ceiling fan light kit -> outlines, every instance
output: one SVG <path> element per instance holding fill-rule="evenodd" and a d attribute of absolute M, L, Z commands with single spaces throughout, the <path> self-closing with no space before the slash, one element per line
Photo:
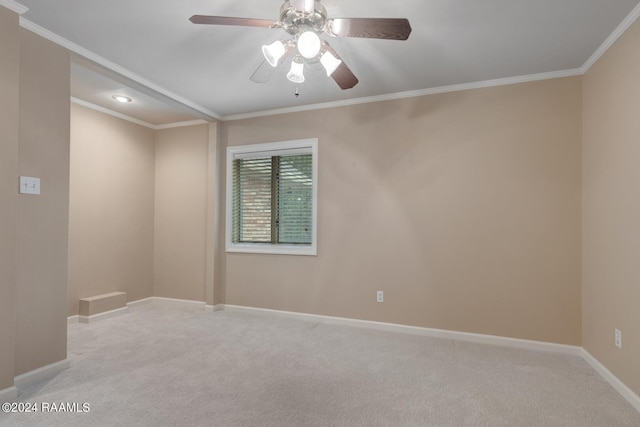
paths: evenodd
<path fill-rule="evenodd" d="M 297 55 L 292 61 L 291 65 L 291 69 L 287 75 L 287 77 L 291 82 L 296 83 L 304 83 L 305 79 L 303 71 L 304 69 L 304 65 L 301 58 Z"/>
<path fill-rule="evenodd" d="M 326 71 L 328 77 L 330 77 L 340 65 L 342 61 L 334 56 L 332 53 L 327 50 L 320 56 L 320 61 Z M 325 47 L 326 50 L 326 44 Z"/>
<path fill-rule="evenodd" d="M 315 32 L 311 31 L 306 31 L 298 36 L 297 45 L 298 52 L 305 58 L 310 59 L 315 58 L 319 54 L 321 47 L 321 41 L 319 37 Z"/>
<path fill-rule="evenodd" d="M 293 50 L 298 50 L 291 62 L 291 68 L 286 77 L 294 83 L 304 83 L 304 65 L 320 62 L 329 76 L 331 76 L 341 89 L 350 89 L 357 84 L 358 80 L 353 73 L 327 41 L 319 37 L 323 34 L 333 37 L 350 37 L 395 40 L 407 40 L 411 32 L 411 26 L 406 18 L 328 18 L 326 10 L 319 0 L 286 0 L 281 7 L 279 22 L 260 19 L 198 15 L 191 16 L 190 21 L 195 24 L 218 25 L 231 25 L 283 29 L 293 37 L 289 40 L 280 40 L 261 47 L 266 63 L 275 68 L 282 64 Z M 261 83 L 267 80 L 261 79 L 253 81 Z"/>
<path fill-rule="evenodd" d="M 262 51 L 265 58 L 270 65 L 276 68 L 281 58 L 286 54 L 288 50 L 284 42 L 278 40 L 269 45 L 262 45 Z"/>

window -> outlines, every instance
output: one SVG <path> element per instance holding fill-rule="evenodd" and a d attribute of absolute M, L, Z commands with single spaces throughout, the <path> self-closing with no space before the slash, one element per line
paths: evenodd
<path fill-rule="evenodd" d="M 317 161 L 317 139 L 300 140 L 232 147 L 227 147 L 226 238 L 226 251 L 233 252 L 267 253 L 301 255 L 316 255 Z"/>

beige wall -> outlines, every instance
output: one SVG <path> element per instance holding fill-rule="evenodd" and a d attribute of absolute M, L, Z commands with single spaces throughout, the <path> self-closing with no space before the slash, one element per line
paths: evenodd
<path fill-rule="evenodd" d="M 530 83 L 223 123 L 223 137 L 229 146 L 312 137 L 319 137 L 319 256 L 305 257 L 226 254 L 226 303 L 413 325 L 578 345 L 581 338 L 580 270 L 581 226 L 581 77 L 575 77 Z M 375 303 L 375 290 L 385 290 L 385 303 Z"/>
<path fill-rule="evenodd" d="M 153 296 L 154 169 L 154 131 L 144 127 L 73 104 L 71 108 L 71 170 L 70 179 L 69 280 L 68 315 L 78 314 L 78 299 L 119 291 L 126 292 L 129 302 Z"/>
<path fill-rule="evenodd" d="M 0 392 L 14 385 L 15 336 L 15 292 L 17 277 L 17 206 L 19 129 L 18 125 L 19 105 L 19 34 L 18 15 L 0 6 L 0 68 Z"/>
<path fill-rule="evenodd" d="M 215 138 L 211 135 L 211 140 L 215 148 L 213 157 L 210 157 L 210 165 L 209 169 L 210 177 L 210 183 L 212 190 L 208 194 L 213 197 L 208 208 L 208 214 L 210 218 L 214 235 L 213 258 L 214 263 L 213 280 L 213 300 L 211 303 L 215 305 L 224 304 L 226 300 L 226 258 L 224 236 L 224 230 L 225 226 L 224 217 L 225 205 L 224 200 L 225 194 L 224 187 L 225 181 L 224 176 L 226 157 L 226 143 L 223 137 L 223 127 L 221 123 L 215 124 Z"/>
<path fill-rule="evenodd" d="M 16 291 L 16 350 L 15 371 L 17 375 L 66 359 L 68 230 L 69 189 L 69 55 L 65 49 L 29 31 L 20 29 L 20 64 L 19 171 L 21 175 L 40 177 L 42 194 L 38 196 L 21 195 L 19 199 L 18 244 L 18 285 Z"/>
<path fill-rule="evenodd" d="M 637 80 L 640 75 L 640 21 L 637 21 L 591 69 L 584 78 L 584 115 L 583 272 L 583 346 L 633 390 L 640 395 L 640 199 L 640 85 Z M 614 347 L 614 327 L 622 330 L 622 350 Z"/>
<path fill-rule="evenodd" d="M 207 199 L 209 152 L 209 125 L 200 125 L 156 131 L 155 207 L 154 280 L 154 296 L 201 301 L 205 301 L 206 293 L 207 267 Z"/>
<path fill-rule="evenodd" d="M 211 188 L 215 188 L 215 168 L 208 166 L 215 161 L 215 124 L 184 127 L 155 131 L 76 105 L 71 106 L 71 176 L 69 289 L 69 315 L 78 314 L 78 300 L 82 298 L 117 291 L 127 292 L 129 302 L 153 296 L 213 302 L 213 256 L 209 257 L 215 247 L 213 212 L 215 208 Z M 211 139 L 210 125 L 214 133 Z"/>

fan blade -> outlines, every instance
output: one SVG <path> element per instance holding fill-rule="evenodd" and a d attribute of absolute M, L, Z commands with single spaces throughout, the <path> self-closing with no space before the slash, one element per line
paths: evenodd
<path fill-rule="evenodd" d="M 359 81 L 344 61 L 331 46 L 327 44 L 327 50 L 338 59 L 342 62 L 335 71 L 330 75 L 343 91 L 344 90 L 352 88 L 357 85 Z"/>
<path fill-rule="evenodd" d="M 218 25 L 222 25 L 245 26 L 254 27 L 275 28 L 279 26 L 279 22 L 270 20 L 246 18 L 217 16 L 197 15 L 193 15 L 190 19 L 191 22 L 195 24 Z"/>
<path fill-rule="evenodd" d="M 262 62 L 249 79 L 255 83 L 264 83 L 270 80 L 275 72 L 277 68 L 272 66 L 264 59 Z"/>
<path fill-rule="evenodd" d="M 315 9 L 315 1 L 313 0 L 291 0 L 290 3 L 291 7 L 292 7 L 297 11 L 308 13 L 313 13 Z"/>
<path fill-rule="evenodd" d="M 344 90 L 352 88 L 360 82 L 346 64 L 343 61 L 338 68 L 332 73 L 332 77 L 339 86 Z"/>
<path fill-rule="evenodd" d="M 326 25 L 326 32 L 332 36 L 343 37 L 372 38 L 379 39 L 402 40 L 407 40 L 412 30 L 408 20 L 404 18 L 397 19 L 391 18 L 335 18 L 333 19 L 328 19 Z"/>

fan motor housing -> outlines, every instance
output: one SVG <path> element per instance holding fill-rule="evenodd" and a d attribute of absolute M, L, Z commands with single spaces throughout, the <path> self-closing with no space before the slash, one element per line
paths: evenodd
<path fill-rule="evenodd" d="M 311 13 L 307 13 L 299 11 L 292 7 L 289 0 L 284 2 L 281 8 L 280 15 L 280 21 L 283 25 L 283 27 L 290 35 L 295 35 L 303 31 L 315 31 L 316 33 L 320 33 L 324 30 L 324 26 L 327 18 L 327 12 L 323 5 L 318 1 L 314 1 L 314 11 Z"/>

